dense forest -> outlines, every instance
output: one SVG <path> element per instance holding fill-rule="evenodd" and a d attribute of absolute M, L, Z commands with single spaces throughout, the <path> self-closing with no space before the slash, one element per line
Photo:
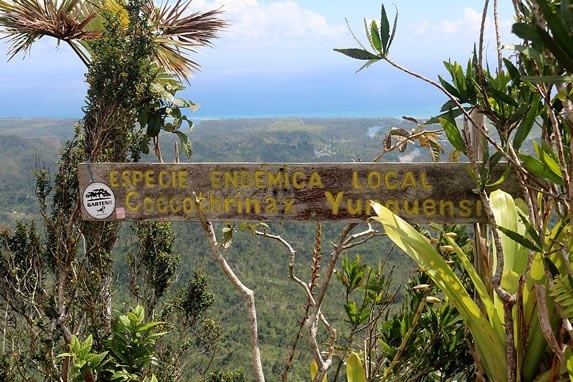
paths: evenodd
<path fill-rule="evenodd" d="M 408 129 L 415 126 L 411 121 L 385 118 L 375 119 L 265 119 L 200 120 L 189 135 L 193 146 L 192 162 L 318 162 L 325 161 L 348 162 L 372 159 L 379 153 L 383 136 L 394 127 Z M 254 290 L 258 313 L 261 348 L 265 370 L 269 376 L 282 374 L 298 329 L 298 323 L 304 316 L 305 297 L 288 276 L 289 255 L 280 244 L 254 235 L 247 231 L 238 230 L 226 255 L 231 265 L 244 283 Z M 33 173 L 46 166 L 53 173 L 62 145 L 72 136 L 75 120 L 0 120 L 0 159 L 4 165 L 0 168 L 1 217 L 4 226 L 13 228 L 17 222 L 32 218 L 38 220 L 38 201 L 35 195 L 35 178 Z M 176 236 L 174 252 L 181 254 L 173 291 L 188 282 L 197 270 L 203 270 L 207 276 L 209 287 L 215 298 L 208 314 L 223 327 L 219 350 L 211 368 L 245 370 L 247 376 L 250 363 L 249 336 L 244 305 L 240 295 L 230 284 L 210 255 L 208 244 L 198 222 L 172 223 Z M 411 260 L 395 251 L 389 252 L 389 242 L 381 238 L 346 253 L 351 259 L 358 255 L 369 265 L 384 264 L 385 272 L 392 280 L 391 291 L 396 294 L 394 311 L 399 306 L 403 286 L 417 269 Z M 298 252 L 297 269 L 303 279 L 309 276 L 316 230 L 314 223 L 270 223 L 269 231 L 288 240 Z M 114 251 L 117 285 L 114 295 L 114 307 L 121 310 L 133 303 L 127 295 L 130 281 L 127 258 L 139 245 L 130 223 L 124 223 L 121 237 Z M 348 325 L 343 318 L 344 293 L 341 285 L 337 284 L 329 293 L 326 313 L 343 334 Z M 303 340 L 291 371 L 294 379 L 307 378 L 310 355 Z M 388 161 L 431 161 L 430 153 L 411 146 L 407 151 L 388 153 Z M 328 224 L 323 227 L 324 252 L 329 251 L 329 244 L 337 240 L 343 224 Z M 174 158 L 176 137 L 164 133 L 160 138 L 164 159 Z M 217 228 L 221 234 L 225 224 L 219 221 Z M 148 155 L 141 160 L 154 161 L 154 155 Z"/>

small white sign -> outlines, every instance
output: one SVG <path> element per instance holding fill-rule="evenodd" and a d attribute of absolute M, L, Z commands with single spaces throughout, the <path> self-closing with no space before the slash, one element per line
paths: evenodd
<path fill-rule="evenodd" d="M 110 187 L 103 183 L 94 182 L 88 185 L 84 190 L 82 199 L 84 208 L 91 217 L 98 219 L 104 219 L 112 215 L 115 209 L 116 202 L 114 194 Z"/>

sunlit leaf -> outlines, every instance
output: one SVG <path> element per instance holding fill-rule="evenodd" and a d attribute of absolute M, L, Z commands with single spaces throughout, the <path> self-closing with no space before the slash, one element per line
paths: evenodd
<path fill-rule="evenodd" d="M 364 371 L 362 367 L 362 363 L 358 354 L 354 352 L 351 352 L 346 361 L 347 378 L 347 382 L 366 382 L 366 377 Z"/>
<path fill-rule="evenodd" d="M 525 154 L 518 154 L 518 155 L 524 166 L 530 173 L 541 178 L 562 186 L 564 185 L 564 181 L 562 176 L 558 176 L 539 160 L 529 155 Z"/>
<path fill-rule="evenodd" d="M 381 53 L 382 53 L 382 46 L 380 38 L 380 32 L 378 28 L 377 24 L 374 20 L 371 22 L 370 35 L 370 39 L 373 49 Z"/>
<path fill-rule="evenodd" d="M 383 206 L 377 203 L 371 203 L 377 215 L 371 219 L 381 223 L 390 239 L 416 262 L 418 266 L 426 272 L 454 305 L 463 316 L 470 329 L 488 375 L 494 380 L 504 380 L 506 376 L 507 365 L 506 361 L 504 340 L 492 326 L 467 291 L 458 277 L 430 242 L 420 233 L 399 217 Z"/>
<path fill-rule="evenodd" d="M 318 373 L 318 366 L 315 360 L 312 360 L 310 365 L 310 369 L 311 381 L 314 381 L 315 378 Z M 325 374 L 324 378 L 323 376 L 322 382 L 327 382 L 327 375 Z"/>

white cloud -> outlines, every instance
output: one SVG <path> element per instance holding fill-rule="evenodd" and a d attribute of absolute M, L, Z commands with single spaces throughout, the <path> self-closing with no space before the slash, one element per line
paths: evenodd
<path fill-rule="evenodd" d="M 205 70 L 209 69 L 224 68 L 225 73 L 269 72 L 276 73 L 303 71 L 316 66 L 322 66 L 336 55 L 331 49 L 355 45 L 344 22 L 334 26 L 320 13 L 306 9 L 293 0 L 286 0 L 265 2 L 254 0 L 216 0 L 210 1 L 200 0 L 192 3 L 204 10 L 222 7 L 223 12 L 222 17 L 229 25 L 214 42 L 215 49 L 201 50 L 206 55 L 200 59 Z"/>
<path fill-rule="evenodd" d="M 202 9 L 222 7 L 224 13 L 222 17 L 228 21 L 229 26 L 222 36 L 223 39 L 244 44 L 271 44 L 277 42 L 284 44 L 308 44 L 309 42 L 327 39 L 333 41 L 344 40 L 347 31 L 345 25 L 330 25 L 321 14 L 303 8 L 294 1 L 290 0 L 261 3 L 256 0 L 217 0 L 213 1 L 199 1 L 193 4 L 199 5 Z"/>
<path fill-rule="evenodd" d="M 474 46 L 478 42 L 482 18 L 482 9 L 465 7 L 454 12 L 450 12 L 448 17 L 444 18 L 442 13 L 438 12 L 417 14 L 417 19 L 410 17 L 405 28 L 399 28 L 394 46 L 401 49 L 394 49 L 394 58 L 398 58 L 419 64 L 420 71 L 435 62 L 435 65 L 441 65 L 441 60 L 450 58 L 465 61 L 470 56 Z M 484 41 L 487 51 L 493 51 L 496 45 L 493 23 L 493 15 L 490 11 L 486 20 L 484 34 Z M 506 44 L 511 43 L 516 40 L 510 33 L 512 22 L 505 14 L 500 21 L 502 42 Z M 489 52 L 490 57 L 494 57 L 494 52 Z"/>

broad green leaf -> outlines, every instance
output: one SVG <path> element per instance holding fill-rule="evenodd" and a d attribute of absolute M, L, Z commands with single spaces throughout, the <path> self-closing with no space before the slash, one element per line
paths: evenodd
<path fill-rule="evenodd" d="M 498 229 L 505 235 L 510 239 L 523 246 L 526 248 L 536 252 L 541 252 L 541 248 L 538 247 L 524 236 L 520 234 L 509 229 L 505 228 L 501 226 L 497 226 L 497 230 Z"/>
<path fill-rule="evenodd" d="M 532 238 L 534 245 L 541 249 L 543 246 L 539 233 L 536 231 L 527 219 L 527 217 L 523 214 L 518 212 L 518 214 L 520 218 L 520 220 L 525 227 L 527 234 Z M 537 251 L 540 252 L 542 251 Z"/>
<path fill-rule="evenodd" d="M 462 137 L 458 129 L 451 113 L 448 113 L 448 116 L 443 118 L 439 118 L 439 122 L 445 132 L 447 137 L 450 142 L 454 147 L 456 149 L 461 152 L 465 153 L 466 151 L 465 145 Z"/>
<path fill-rule="evenodd" d="M 346 366 L 347 376 L 347 382 L 366 382 L 366 379 L 364 371 L 362 367 L 362 363 L 358 354 L 352 351 L 347 358 Z"/>
<path fill-rule="evenodd" d="M 506 58 L 503 58 L 503 61 L 508 72 L 514 85 L 519 84 L 520 80 L 521 75 L 520 75 L 519 71 L 511 61 Z"/>
<path fill-rule="evenodd" d="M 543 163 L 539 160 L 529 155 L 525 154 L 518 154 L 518 155 L 524 166 L 530 173 L 541 178 L 562 186 L 564 185 L 563 177 L 556 174 L 552 171 Z"/>
<path fill-rule="evenodd" d="M 460 261 L 466 270 L 471 279 L 475 289 L 478 294 L 486 312 L 490 323 L 501 339 L 504 335 L 504 328 L 499 316 L 496 312 L 493 300 L 491 298 L 483 281 L 466 255 L 452 237 L 445 236 L 446 239 L 449 245 L 453 247 Z"/>
<path fill-rule="evenodd" d="M 184 151 L 187 157 L 187 159 L 190 159 L 192 155 L 192 145 L 191 141 L 188 136 L 184 133 L 180 131 L 175 131 L 175 132 L 179 138 L 182 148 Z"/>
<path fill-rule="evenodd" d="M 500 177 L 500 178 L 493 182 L 487 184 L 487 187 L 494 187 L 499 185 L 503 183 L 511 173 L 511 167 L 508 165 L 507 165 L 504 170 L 504 171 Z M 490 166 L 490 168 L 494 167 L 495 166 Z"/>
<path fill-rule="evenodd" d="M 461 96 L 457 89 L 443 78 L 442 76 L 438 76 L 438 78 L 441 84 L 448 92 L 452 96 L 455 98 L 459 99 L 462 97 Z M 446 104 L 451 103 L 454 101 L 450 100 L 443 106 L 442 105 L 441 111 L 446 111 L 450 108 L 444 108 Z M 444 62 L 444 65 L 446 65 L 446 62 Z"/>
<path fill-rule="evenodd" d="M 536 27 L 527 23 L 515 23 L 512 27 L 512 33 L 523 39 L 528 40 L 538 45 L 542 45 L 542 40 L 538 30 Z"/>
<path fill-rule="evenodd" d="M 402 219 L 383 206 L 377 203 L 371 203 L 377 215 L 371 219 L 381 223 L 390 239 L 416 262 L 419 267 L 425 271 L 464 317 L 472 334 L 485 369 L 492 380 L 505 380 L 507 368 L 504 339 L 499 336 L 462 284 L 459 278 L 427 239 Z"/>
<path fill-rule="evenodd" d="M 350 48 L 342 49 L 336 48 L 334 50 L 347 56 L 355 59 L 362 60 L 378 60 L 382 57 L 380 57 L 366 50 L 357 48 Z"/>
<path fill-rule="evenodd" d="M 525 229 L 524 225 L 519 220 L 516 206 L 513 197 L 507 193 L 501 190 L 495 190 L 490 195 L 490 201 L 492 210 L 499 230 L 504 233 L 501 236 L 501 244 L 503 249 L 504 261 L 504 272 L 510 271 L 514 271 L 520 274 L 524 273 L 527 265 L 528 253 L 523 247 L 531 249 L 531 243 L 524 237 Z"/>
<path fill-rule="evenodd" d="M 554 174 L 560 178 L 563 178 L 563 174 L 560 165 L 557 163 L 556 156 L 551 150 L 551 149 L 545 142 L 541 148 L 536 141 L 533 141 L 533 145 L 536 152 L 540 161 L 548 167 Z"/>
<path fill-rule="evenodd" d="M 155 137 L 159 135 L 160 132 L 164 122 L 160 114 L 154 112 L 150 112 L 148 117 L 147 132 L 147 136 L 151 137 Z"/>

